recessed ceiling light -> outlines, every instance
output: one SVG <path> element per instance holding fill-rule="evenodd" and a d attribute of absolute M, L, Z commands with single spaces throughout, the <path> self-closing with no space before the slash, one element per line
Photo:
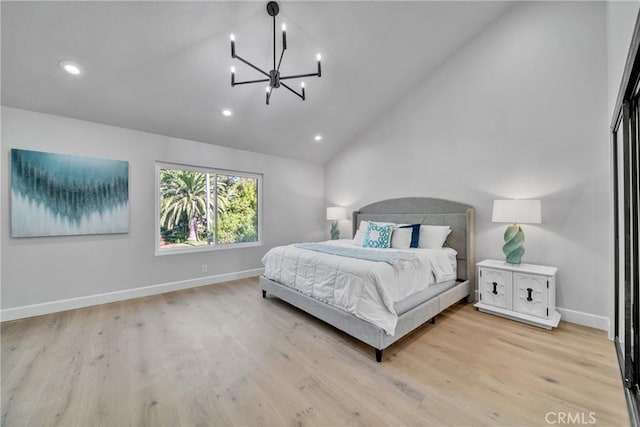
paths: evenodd
<path fill-rule="evenodd" d="M 68 73 L 72 75 L 77 76 L 83 74 L 83 70 L 79 65 L 69 61 L 63 60 L 58 63 L 59 68 Z"/>
<path fill-rule="evenodd" d="M 229 117 L 233 115 L 233 110 L 229 109 L 230 108 L 226 108 L 221 111 L 222 116 Z"/>
<path fill-rule="evenodd" d="M 321 141 L 323 139 L 322 135 L 318 134 L 314 136 L 314 140 L 317 142 Z"/>

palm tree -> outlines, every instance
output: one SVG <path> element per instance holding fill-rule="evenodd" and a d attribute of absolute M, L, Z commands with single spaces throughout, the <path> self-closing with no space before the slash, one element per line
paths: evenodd
<path fill-rule="evenodd" d="M 160 187 L 161 195 L 161 203 L 160 210 L 161 214 L 160 221 L 166 228 L 171 229 L 179 222 L 184 213 L 188 220 L 188 236 L 187 241 L 193 242 L 198 241 L 197 227 L 199 218 L 204 216 L 207 201 L 206 174 L 202 172 L 198 172 L 185 170 L 172 170 L 162 170 Z M 209 204 L 212 209 L 215 203 L 212 197 Z"/>
<path fill-rule="evenodd" d="M 217 213 L 219 217 L 223 216 L 225 214 L 230 202 L 230 197 L 229 193 L 230 189 L 229 177 L 221 174 L 216 174 L 216 187 L 217 209 Z"/>

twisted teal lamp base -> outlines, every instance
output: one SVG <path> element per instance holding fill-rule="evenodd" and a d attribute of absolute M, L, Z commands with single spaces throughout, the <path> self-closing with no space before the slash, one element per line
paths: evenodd
<path fill-rule="evenodd" d="M 523 246 L 525 238 L 522 230 L 520 226 L 516 224 L 513 224 L 508 226 L 504 234 L 504 238 L 505 242 L 503 246 L 503 252 L 506 258 L 506 262 L 510 264 L 520 264 L 525 251 Z"/>
<path fill-rule="evenodd" d="M 333 221 L 331 224 L 331 232 L 330 230 L 331 236 L 331 240 L 335 240 L 339 239 L 340 232 L 339 231 L 338 221 Z"/>

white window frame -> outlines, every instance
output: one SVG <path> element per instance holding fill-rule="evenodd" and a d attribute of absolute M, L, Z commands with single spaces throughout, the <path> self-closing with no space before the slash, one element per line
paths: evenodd
<path fill-rule="evenodd" d="M 263 221 L 262 202 L 262 188 L 263 174 L 242 171 L 223 169 L 193 165 L 156 161 L 155 166 L 155 245 L 155 255 L 158 256 L 182 254 L 189 253 L 214 251 L 261 246 L 263 245 L 262 226 Z M 189 170 L 206 173 L 238 176 L 257 179 L 258 225 L 257 229 L 258 233 L 258 240 L 255 242 L 246 242 L 223 244 L 219 244 L 215 243 L 215 238 L 212 244 L 194 247 L 171 248 L 161 249 L 160 245 L 161 235 L 160 230 L 161 226 L 160 221 L 160 174 L 162 169 L 178 169 Z M 217 225 L 217 209 L 214 209 L 212 221 L 215 228 Z"/>

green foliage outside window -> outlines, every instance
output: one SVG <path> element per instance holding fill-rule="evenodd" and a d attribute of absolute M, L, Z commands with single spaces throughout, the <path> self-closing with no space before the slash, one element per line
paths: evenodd
<path fill-rule="evenodd" d="M 252 177 L 176 169 L 160 169 L 160 223 L 161 241 L 159 245 L 163 248 L 193 246 L 213 244 L 226 244 L 258 241 L 258 178 Z"/>
<path fill-rule="evenodd" d="M 217 174 L 217 192 L 218 200 L 224 200 L 225 204 L 224 211 L 217 218 L 217 244 L 248 242 L 258 241 L 258 210 L 257 179 L 253 178 L 223 175 Z"/>

